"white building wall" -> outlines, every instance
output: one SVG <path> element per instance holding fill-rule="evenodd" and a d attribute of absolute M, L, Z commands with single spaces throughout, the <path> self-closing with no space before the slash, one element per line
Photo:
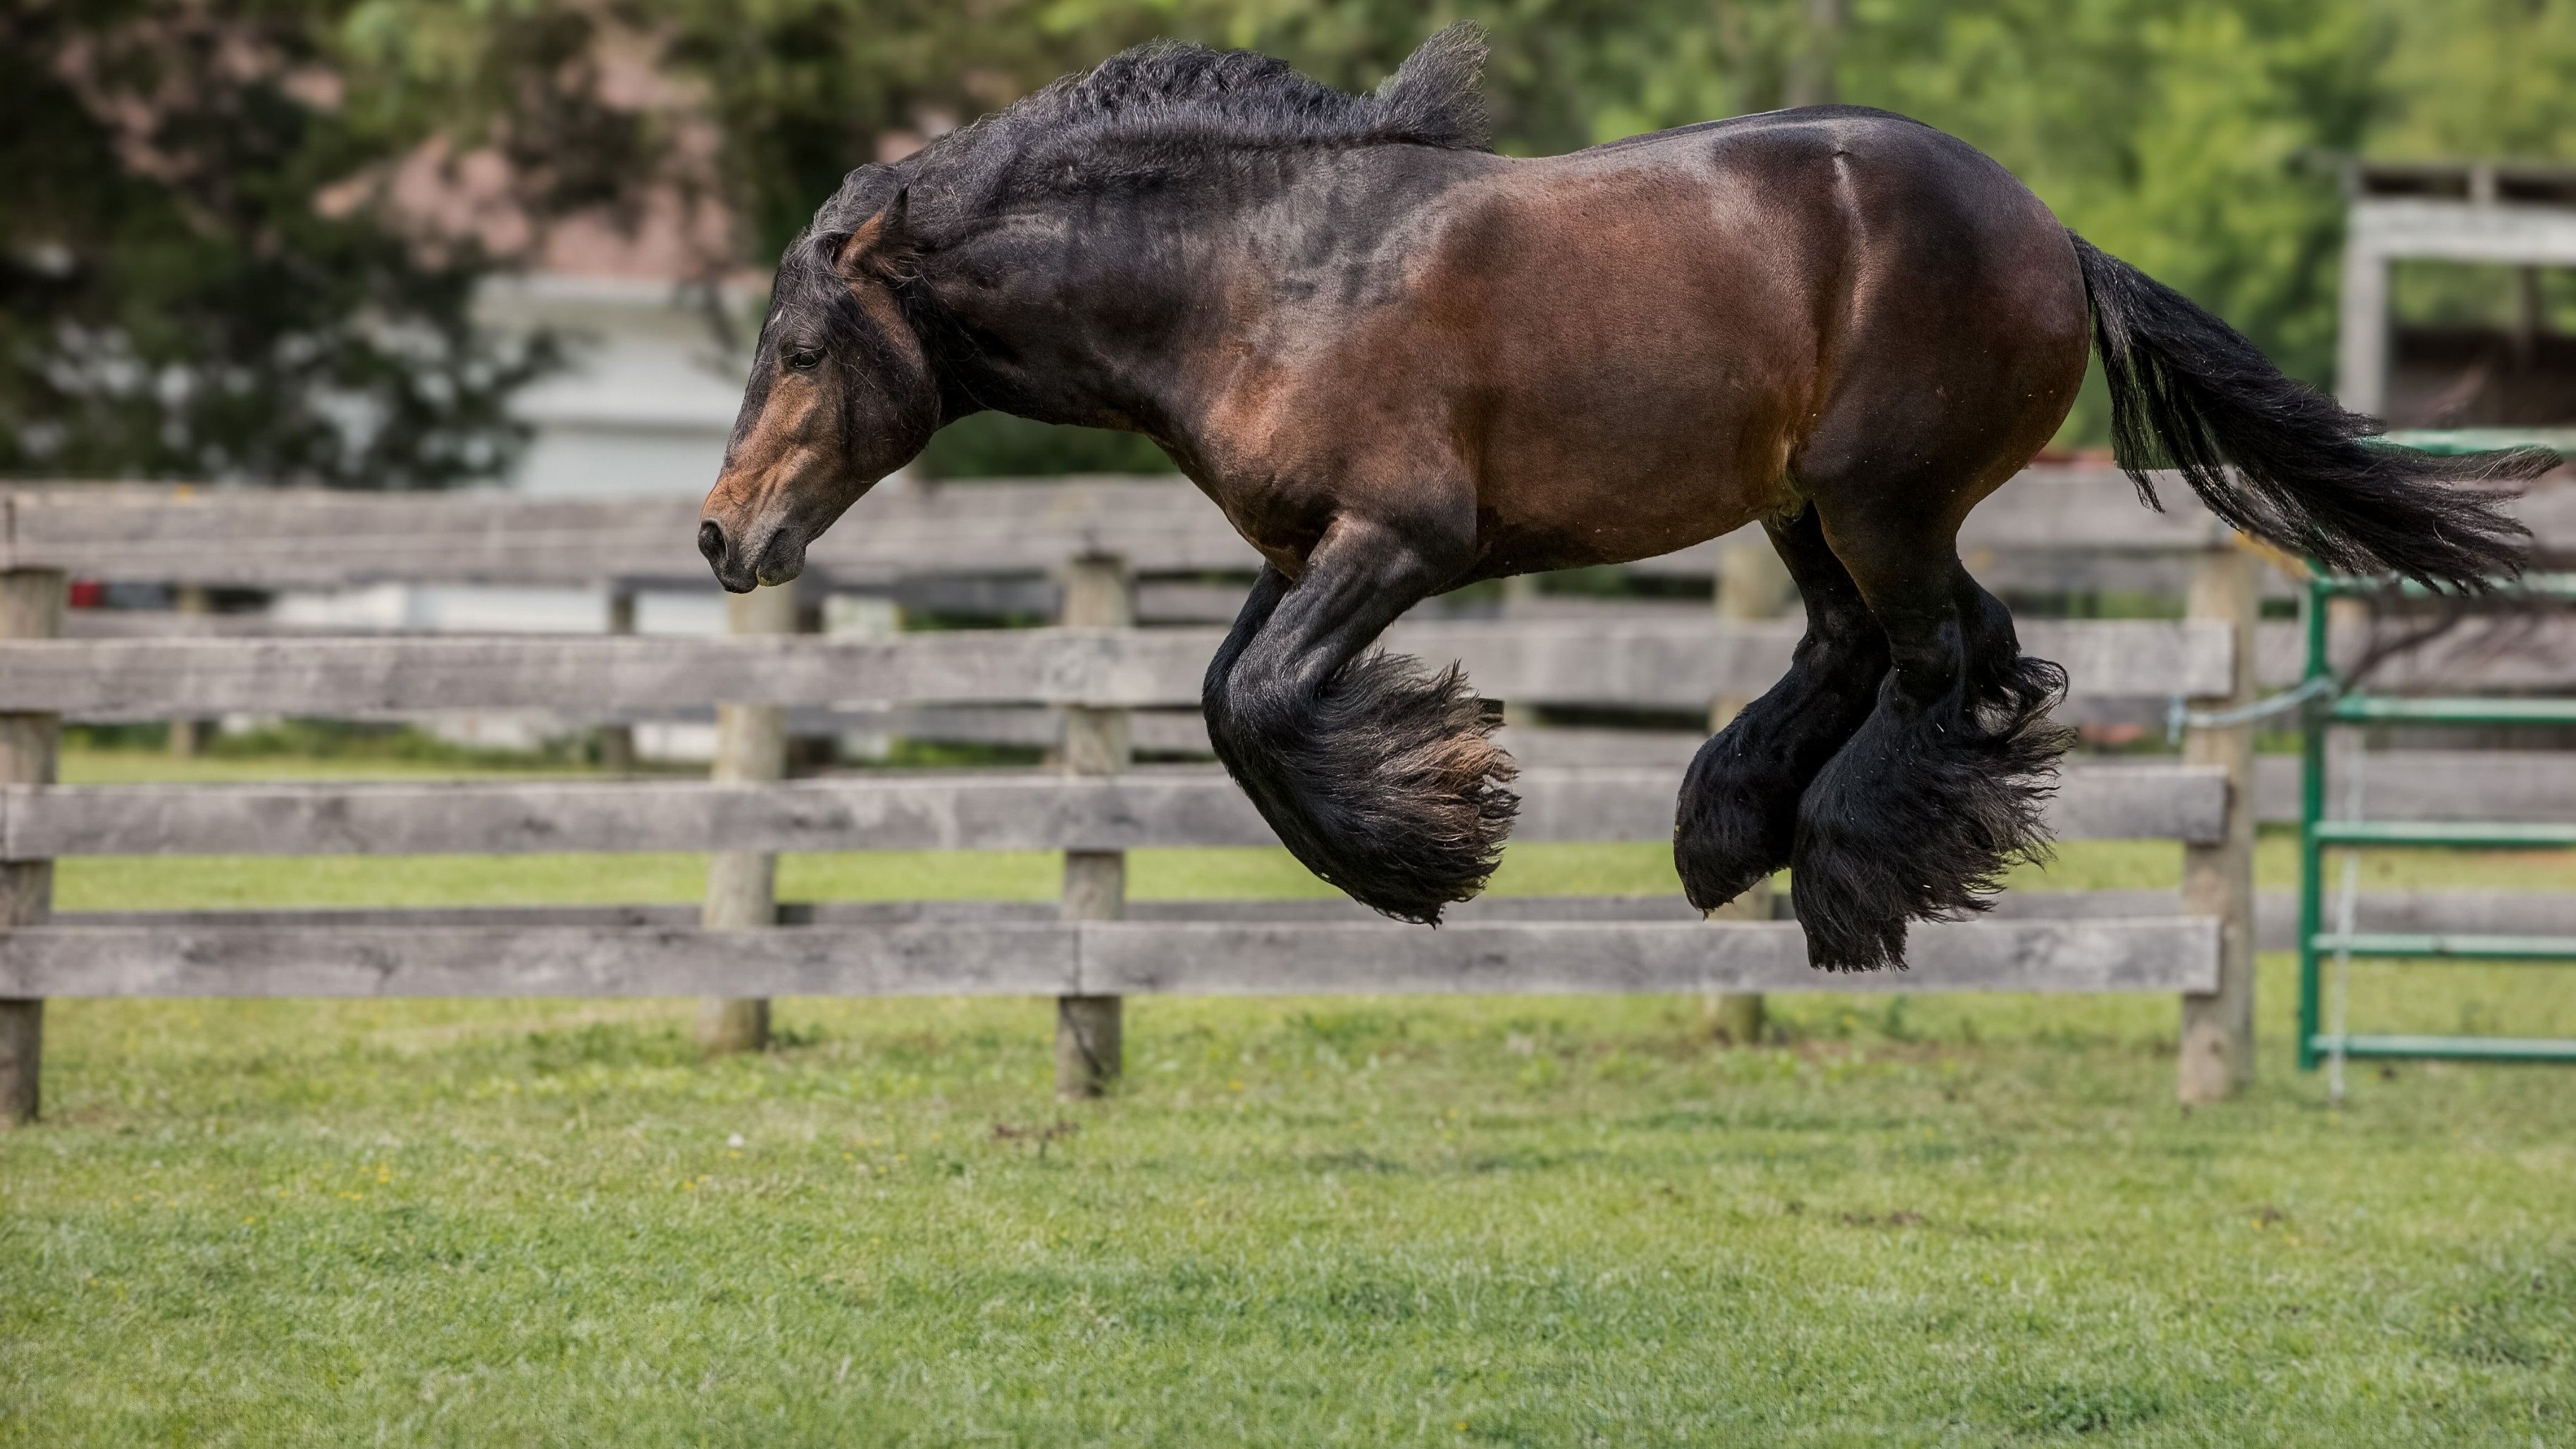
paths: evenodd
<path fill-rule="evenodd" d="M 553 329 L 567 338 L 571 368 L 522 392 L 516 410 L 538 429 L 512 480 L 515 487 L 540 496 L 701 495 L 713 484 L 739 401 L 748 358 L 721 349 L 702 307 L 694 307 L 669 283 L 538 274 L 497 279 L 486 286 L 478 308 L 491 326 Z M 746 328 L 752 325 L 746 301 L 738 296 L 725 303 Z"/>
<path fill-rule="evenodd" d="M 717 477 L 749 359 L 721 347 L 702 307 L 669 282 L 534 273 L 487 281 L 476 306 L 483 323 L 505 329 L 551 329 L 565 339 L 569 368 L 523 391 L 514 406 L 536 433 L 506 484 L 528 494 L 554 497 L 701 496 Z M 314 627 L 489 633 L 598 633 L 606 627 L 608 602 L 601 590 L 384 584 L 351 590 L 284 594 L 273 605 L 279 617 Z M 722 597 L 710 578 L 701 592 L 647 591 L 638 597 L 638 633 L 706 636 L 723 630 Z M 460 742 L 500 747 L 530 746 L 563 725 L 547 716 L 516 711 L 442 716 L 425 727 Z M 676 723 L 638 728 L 640 753 L 699 759 L 712 753 L 712 726 Z M 746 343 L 757 320 L 745 295 L 728 298 Z"/>

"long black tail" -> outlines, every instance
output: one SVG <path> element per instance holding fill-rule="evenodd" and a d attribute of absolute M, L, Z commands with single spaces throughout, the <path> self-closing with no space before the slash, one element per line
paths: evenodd
<path fill-rule="evenodd" d="M 2381 430 L 2377 421 L 2346 411 L 2330 398 L 2281 374 L 2246 338 L 2184 296 L 2070 233 L 2092 306 L 2095 337 L 2111 393 L 2113 447 L 2147 505 L 2161 508 L 2145 469 L 2160 463 L 2177 469 L 2211 511 L 2234 528 L 2344 573 L 2401 575 L 2431 585 L 2470 589 L 2521 571 L 2529 532 L 2502 511 L 2499 491 L 2461 485 L 2530 479 L 2558 465 L 2558 455 L 2540 447 L 2446 457 L 2362 440 Z"/>

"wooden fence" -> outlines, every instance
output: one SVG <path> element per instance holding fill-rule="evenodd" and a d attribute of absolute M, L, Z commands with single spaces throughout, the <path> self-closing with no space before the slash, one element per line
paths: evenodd
<path fill-rule="evenodd" d="M 2182 763 L 2086 763 L 2071 767 L 2050 813 L 2061 837 L 2175 839 L 2187 856 L 2183 891 L 2016 894 L 1989 919 L 1917 930 L 1910 973 L 1828 977 L 1809 972 L 1794 922 L 1694 920 L 1676 901 L 1487 900 L 1436 932 L 1369 919 L 1345 902 L 1127 903 L 1123 851 L 1268 843 L 1270 834 L 1232 785 L 1207 768 L 1130 766 L 1139 713 L 1192 707 L 1216 629 L 1134 627 L 1140 566 L 1193 590 L 1251 557 L 1211 507 L 1169 482 L 1091 480 L 897 491 L 857 509 L 808 556 L 817 586 L 884 590 L 947 574 L 1052 576 L 1085 627 L 937 632 L 879 638 L 315 637 L 206 630 L 59 638 L 65 575 L 209 586 L 333 586 L 369 580 L 702 584 L 690 505 L 89 487 L 0 492 L 0 651 L 0 1091 L 20 1116 L 33 1113 L 43 997 L 116 995 L 560 995 L 1033 994 L 1059 997 L 1060 1088 L 1092 1092 L 1116 1069 L 1116 998 L 1140 992 L 2137 991 L 2184 997 L 2183 1095 L 2222 1097 L 2249 1069 L 2254 769 L 2247 729 L 2195 731 Z M 200 718 L 234 711 L 363 719 L 462 709 L 533 708 L 606 719 L 721 706 L 735 708 L 736 740 L 777 737 L 776 711 L 1050 710 L 1070 718 L 1066 771 L 775 779 L 754 767 L 718 781 L 62 786 L 51 779 L 55 722 Z M 771 906 L 764 864 L 737 883 L 759 912 L 641 908 L 47 915 L 51 860 L 90 855 L 706 850 L 764 862 L 780 851 L 930 849 L 1062 850 L 1070 867 L 1063 905 Z M 2060 469 L 1980 512 L 1968 545 L 1993 569 L 2068 548 L 2183 561 L 2194 617 L 2173 621 L 2026 621 L 2027 647 L 2068 667 L 2076 706 L 2241 702 L 2256 687 L 2258 567 L 2201 512 L 2141 513 L 2115 473 Z M 1578 609 L 1565 617 L 1407 620 L 1391 646 L 1465 664 L 1481 692 L 1510 702 L 1692 711 L 1764 690 L 1787 662 L 1794 622 Z M 1520 840 L 1667 839 L 1678 780 L 1669 767 L 1537 763 L 1523 777 Z M 2553 537 L 2576 537 L 2548 494 L 2525 504 Z M 1711 568 L 1707 547 L 1653 565 L 1668 572 Z"/>
<path fill-rule="evenodd" d="M 505 493 L 373 494 L 98 484 L 21 488 L 0 493 L 0 568 L 53 568 L 86 577 L 224 586 L 331 587 L 372 580 L 588 585 L 657 579 L 703 584 L 705 565 L 695 550 L 696 502 L 672 499 L 533 499 Z M 907 579 L 1053 577 L 1071 557 L 1123 558 L 1147 581 L 1138 596 L 1141 616 L 1153 620 L 1158 578 L 1252 569 L 1258 562 L 1217 511 L 1185 483 L 1167 479 L 1078 478 L 882 487 L 808 550 L 808 574 L 830 587 L 887 587 Z M 2141 509 L 2129 481 L 2112 467 L 2036 466 L 1969 517 L 1960 545 L 1972 568 L 1998 589 L 2093 587 L 2118 576 L 2103 561 L 2130 561 L 2179 596 L 2195 552 L 2225 543 L 2227 532 L 2173 479 L 2161 488 L 2165 512 Z M 2547 487 L 2521 502 L 2519 514 L 2555 547 L 2576 547 L 2576 488 Z M 1714 541 L 1628 566 L 1644 576 L 1709 578 L 1725 545 Z"/>

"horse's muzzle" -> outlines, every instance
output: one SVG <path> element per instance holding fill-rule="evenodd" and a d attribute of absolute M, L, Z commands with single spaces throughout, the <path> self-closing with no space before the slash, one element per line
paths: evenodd
<path fill-rule="evenodd" d="M 799 576 L 804 560 L 804 542 L 789 528 L 776 528 L 754 546 L 751 541 L 730 535 L 721 523 L 711 518 L 702 519 L 698 535 L 699 551 L 706 557 L 720 584 L 731 593 L 747 593 L 761 585 L 784 585 Z"/>
<path fill-rule="evenodd" d="M 757 585 L 757 578 L 747 562 L 738 553 L 722 525 L 712 519 L 703 519 L 698 534 L 698 549 L 708 561 L 720 584 L 729 592 L 748 593 Z"/>

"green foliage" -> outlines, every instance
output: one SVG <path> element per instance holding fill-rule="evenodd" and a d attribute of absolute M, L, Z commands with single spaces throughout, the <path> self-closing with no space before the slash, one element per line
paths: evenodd
<path fill-rule="evenodd" d="M 314 0 L 219 13 L 191 5 L 20 5 L 0 25 L 0 261 L 0 475 L 180 477 L 395 487 L 432 486 L 497 472 L 523 433 L 503 412 L 508 395 L 553 362 L 550 343 L 505 347 L 472 319 L 473 288 L 493 263 L 466 243 L 433 251 L 398 233 L 363 196 L 365 178 L 427 135 L 427 120 L 372 100 L 377 82 L 338 46 L 336 3 Z"/>

